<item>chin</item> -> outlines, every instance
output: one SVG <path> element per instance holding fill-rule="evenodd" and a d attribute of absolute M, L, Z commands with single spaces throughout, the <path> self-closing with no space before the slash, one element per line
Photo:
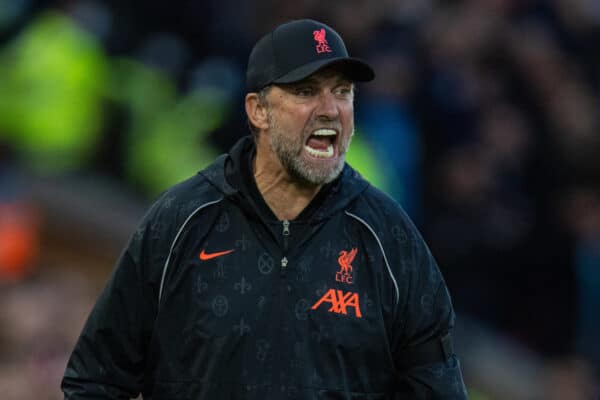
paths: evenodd
<path fill-rule="evenodd" d="M 344 164 L 344 159 L 336 156 L 329 158 L 318 158 L 307 155 L 305 156 L 302 165 L 296 165 L 295 172 L 291 174 L 308 183 L 315 185 L 321 185 L 326 184 L 336 179 L 342 171 Z"/>

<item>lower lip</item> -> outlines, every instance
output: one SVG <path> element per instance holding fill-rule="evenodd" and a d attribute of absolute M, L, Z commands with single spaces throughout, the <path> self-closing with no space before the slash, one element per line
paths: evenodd
<path fill-rule="evenodd" d="M 307 148 L 309 146 L 305 146 L 304 149 L 306 154 L 312 159 L 323 161 L 333 160 L 336 158 L 337 154 L 337 150 L 335 146 L 332 146 L 332 152 L 331 156 L 319 156 L 311 153 Z"/>

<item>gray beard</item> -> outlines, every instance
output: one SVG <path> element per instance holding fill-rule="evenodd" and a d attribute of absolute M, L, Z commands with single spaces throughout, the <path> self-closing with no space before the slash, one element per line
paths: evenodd
<path fill-rule="evenodd" d="M 270 115 L 270 143 L 273 151 L 288 174 L 293 178 L 304 184 L 315 185 L 323 185 L 331 182 L 337 178 L 343 169 L 345 161 L 345 152 L 349 146 L 351 141 L 351 136 L 346 144 L 339 147 L 342 154 L 337 163 L 331 168 L 321 168 L 315 167 L 301 157 L 304 145 L 304 137 L 299 137 L 297 139 L 289 139 L 281 132 L 276 121 Z"/>

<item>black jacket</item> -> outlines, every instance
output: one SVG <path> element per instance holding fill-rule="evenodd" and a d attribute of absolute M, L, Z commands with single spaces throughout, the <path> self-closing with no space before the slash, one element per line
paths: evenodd
<path fill-rule="evenodd" d="M 451 302 L 442 276 L 423 240 L 399 205 L 367 182 L 347 164 L 337 180 L 323 188 L 307 208 L 293 221 L 278 221 L 258 192 L 250 167 L 255 145 L 249 136 L 204 171 L 164 193 L 150 209 L 124 251 L 106 287 L 90 315 L 67 366 L 62 386 L 66 399 L 134 399 L 140 391 L 145 399 L 209 400 L 228 399 L 466 399 L 459 362 L 447 345 L 454 318 Z"/>

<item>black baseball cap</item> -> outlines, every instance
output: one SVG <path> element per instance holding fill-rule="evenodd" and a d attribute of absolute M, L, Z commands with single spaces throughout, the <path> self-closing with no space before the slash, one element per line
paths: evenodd
<path fill-rule="evenodd" d="M 247 69 L 247 89 L 251 92 L 255 92 L 272 83 L 291 83 L 304 79 L 322 68 L 338 63 L 350 80 L 361 82 L 371 81 L 375 75 L 373 70 L 367 63 L 356 58 L 349 57 L 344 42 L 338 33 L 326 24 L 310 19 L 303 19 L 288 22 L 278 26 L 271 32 L 261 38 L 255 45 L 250 54 Z"/>

